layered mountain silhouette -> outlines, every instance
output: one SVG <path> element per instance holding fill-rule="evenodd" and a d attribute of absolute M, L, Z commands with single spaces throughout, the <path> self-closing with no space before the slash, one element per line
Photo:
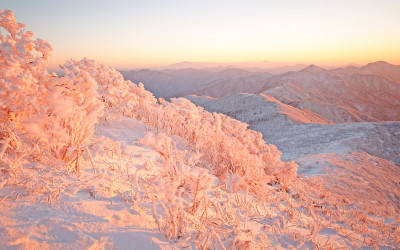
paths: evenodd
<path fill-rule="evenodd" d="M 351 66 L 326 70 L 313 64 L 296 71 L 291 71 L 280 74 L 272 74 L 268 72 L 253 72 L 241 69 L 231 68 L 218 71 L 202 69 L 184 69 L 146 70 L 122 72 L 125 78 L 137 82 L 143 82 L 146 88 L 152 91 L 159 97 L 167 98 L 184 96 L 196 104 L 212 112 L 220 112 L 249 124 L 250 128 L 260 131 L 264 136 L 265 140 L 278 146 L 282 152 L 285 159 L 293 159 L 301 162 L 303 158 L 322 153 L 347 153 L 353 151 L 361 151 L 390 161 L 400 167 L 400 66 L 379 61 L 359 67 Z"/>
<path fill-rule="evenodd" d="M 182 69 L 125 71 L 121 72 L 125 78 L 135 82 L 141 82 L 158 97 L 169 98 L 190 95 L 206 96 L 220 98 L 242 93 L 263 94 L 271 96 L 283 103 L 302 110 L 309 110 L 335 123 L 348 122 L 361 122 L 396 121 L 400 119 L 400 66 L 393 65 L 382 61 L 359 67 L 352 66 L 327 70 L 314 65 L 310 65 L 299 71 L 292 71 L 276 75 L 266 72 L 251 72 L 246 70 L 231 68 L 218 71 L 210 71 L 190 68 Z"/>

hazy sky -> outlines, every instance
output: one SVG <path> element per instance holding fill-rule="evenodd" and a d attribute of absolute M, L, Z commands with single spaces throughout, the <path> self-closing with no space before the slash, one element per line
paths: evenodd
<path fill-rule="evenodd" d="M 394 64 L 400 64 L 400 0 L 312 0 L 250 1 L 186 0 L 162 1 L 144 0 L 140 1 L 96 0 L 70 0 L 66 1 L 52 0 L 0 0 L 0 9 L 9 9 L 13 11 L 18 21 L 24 24 L 39 37 L 50 42 L 55 49 L 50 62 L 52 66 L 62 63 L 65 59 L 87 57 L 120 68 L 129 68 L 159 66 L 184 61 L 221 62 L 259 61 L 266 60 L 275 61 L 313 63 L 319 65 L 335 65 L 353 63 L 361 64 L 380 60 L 384 60 Z"/>

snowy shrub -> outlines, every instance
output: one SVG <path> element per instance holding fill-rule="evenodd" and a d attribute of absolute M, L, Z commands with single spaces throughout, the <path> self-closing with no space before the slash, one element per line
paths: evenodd
<path fill-rule="evenodd" d="M 162 159 L 162 167 L 156 176 L 146 188 L 146 192 L 148 196 L 153 202 L 153 215 L 161 231 L 164 232 L 167 238 L 181 241 L 189 244 L 193 243 L 199 248 L 206 249 L 213 245 L 214 247 L 223 248 L 221 226 L 229 227 L 232 223 L 238 225 L 240 219 L 235 214 L 246 212 L 237 210 L 227 197 L 221 198 L 222 189 L 218 185 L 215 176 L 211 175 L 207 169 L 196 167 L 195 164 L 199 159 L 196 155 L 188 155 L 186 151 L 181 151 L 175 148 L 172 138 L 163 133 L 155 135 L 152 133 L 147 133 L 145 137 L 141 141 L 141 143 L 152 146 L 160 155 Z"/>
<path fill-rule="evenodd" d="M 98 85 L 98 91 L 99 97 L 106 107 L 104 119 L 109 120 L 115 119 L 114 118 L 119 115 L 123 115 L 131 117 L 139 117 L 145 107 L 157 103 L 152 93 L 144 90 L 143 84 L 136 85 L 129 81 L 125 81 L 119 72 L 112 68 L 86 58 L 79 61 L 71 60 L 67 61 L 62 67 L 66 74 L 66 75 L 73 76 L 82 71 L 86 72 L 95 80 Z"/>
<path fill-rule="evenodd" d="M 154 206 L 159 203 L 163 210 L 162 216 L 158 215 L 154 207 L 154 216 L 159 226 L 165 233 L 166 237 L 176 239 L 186 234 L 187 225 L 190 221 L 189 217 L 193 217 L 193 215 L 199 212 L 200 208 L 208 207 L 207 202 L 208 193 L 211 189 L 213 183 L 211 177 L 206 169 L 192 168 L 185 164 L 185 152 L 182 152 L 173 147 L 171 138 L 164 134 L 159 134 L 155 136 L 151 133 L 147 133 L 145 137 L 140 142 L 151 146 L 161 155 L 163 168 L 158 176 L 153 182 L 153 186 L 149 187 L 148 193 L 153 200 Z"/>
<path fill-rule="evenodd" d="M 158 152 L 161 158 L 161 169 L 154 175 L 143 182 L 145 186 L 147 198 L 153 202 L 153 216 L 160 229 L 167 238 L 175 240 L 181 247 L 193 245 L 201 249 L 223 249 L 227 246 L 234 248 L 248 247 L 253 248 L 266 247 L 265 239 L 259 238 L 261 233 L 250 230 L 248 224 L 252 223 L 249 218 L 263 216 L 257 206 L 259 197 L 249 194 L 249 184 L 245 182 L 243 177 L 236 175 L 228 175 L 226 185 L 220 184 L 216 177 L 207 170 L 196 165 L 203 160 L 193 155 L 189 155 L 187 151 L 178 150 L 174 145 L 174 140 L 169 136 L 163 133 L 155 135 L 149 131 L 140 142 L 150 146 Z M 272 197 L 278 194 L 272 192 Z"/>
<path fill-rule="evenodd" d="M 37 95 L 41 90 L 41 85 L 50 80 L 51 78 L 46 69 L 46 60 L 52 48 L 48 43 L 39 39 L 32 41 L 33 33 L 29 31 L 24 31 L 25 25 L 16 22 L 12 12 L 8 10 L 0 11 L 0 54 L 1 58 L 0 65 L 0 105 L 3 115 L 3 120 L 19 120 L 21 116 L 25 116 L 35 111 L 34 105 L 37 101 Z M 40 56 L 34 56 L 34 52 L 42 54 Z"/>
<path fill-rule="evenodd" d="M 57 159 L 68 162 L 75 161 L 77 165 L 80 157 L 80 149 L 92 135 L 95 123 L 103 113 L 103 105 L 98 96 L 96 81 L 87 72 L 75 67 L 63 77 L 59 78 L 54 74 L 49 74 L 46 69 L 48 57 L 52 48 L 48 43 L 40 39 L 32 40 L 33 32 L 23 30 L 25 26 L 16 22 L 12 12 L 8 10 L 0 11 L 0 25 L 1 29 L 0 38 L 1 42 L 0 47 L 1 58 L 0 65 L 0 105 L 2 116 L 2 124 L 6 127 L 15 126 L 24 143 L 31 146 L 40 145 L 41 151 L 46 152 Z"/>
<path fill-rule="evenodd" d="M 160 104 L 154 108 L 153 112 L 147 114 L 151 116 L 144 121 L 151 121 L 150 126 L 155 126 L 157 132 L 163 132 L 172 135 L 176 135 L 181 137 L 187 139 L 192 149 L 203 153 L 203 160 L 210 164 L 209 168 L 218 176 L 223 179 L 229 174 L 236 174 L 244 177 L 244 179 L 251 187 L 252 191 L 256 192 L 264 189 L 265 185 L 274 180 L 287 184 L 294 180 L 297 175 L 297 165 L 292 162 L 284 162 L 280 160 L 281 152 L 273 145 L 267 145 L 263 139 L 261 133 L 247 129 L 248 125 L 222 114 L 215 113 L 211 114 L 202 108 L 195 105 L 186 99 L 182 98 L 176 98 L 170 102 L 160 99 Z"/>
<path fill-rule="evenodd" d="M 1 162 L 3 158 L 8 158 L 4 156 L 10 152 L 17 151 L 15 150 L 20 150 L 22 146 L 22 143 L 20 139 L 16 134 L 15 132 L 15 128 L 10 124 L 0 124 L 0 162 Z"/>

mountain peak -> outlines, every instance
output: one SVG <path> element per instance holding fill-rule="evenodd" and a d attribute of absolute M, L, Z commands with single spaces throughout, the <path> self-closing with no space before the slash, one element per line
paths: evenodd
<path fill-rule="evenodd" d="M 310 65 L 303 69 L 298 72 L 316 72 L 325 71 L 325 69 L 319 67 L 313 64 Z"/>
<path fill-rule="evenodd" d="M 219 71 L 219 73 L 250 73 L 250 72 L 246 70 L 233 67 L 228 67 L 230 68 L 226 68 Z"/>
<path fill-rule="evenodd" d="M 376 61 L 378 62 L 369 63 L 362 67 L 362 69 L 371 68 L 375 68 L 392 67 L 396 65 L 393 65 L 385 61 Z"/>

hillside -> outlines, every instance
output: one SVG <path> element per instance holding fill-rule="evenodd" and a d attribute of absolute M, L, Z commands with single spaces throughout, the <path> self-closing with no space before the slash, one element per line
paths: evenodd
<path fill-rule="evenodd" d="M 259 73 L 253 74 L 248 76 L 229 79 L 224 79 L 215 81 L 208 84 L 201 89 L 194 91 L 195 95 L 206 96 L 211 96 L 217 98 L 234 95 L 240 93 L 255 93 L 260 92 L 265 89 L 274 86 L 269 84 L 267 79 L 272 75 L 268 73 Z"/>
<path fill-rule="evenodd" d="M 201 175 L 201 181 L 211 180 L 212 189 L 206 193 L 210 208 L 207 219 L 200 224 L 199 217 L 204 210 L 198 209 L 201 214 L 181 214 L 190 221 L 183 222 L 178 214 L 175 223 L 179 230 L 179 239 L 172 238 L 167 209 L 181 203 L 168 197 L 171 188 L 167 186 L 158 186 L 164 171 L 162 151 L 148 144 L 143 138 L 146 133 L 145 124 L 129 118 L 123 118 L 109 123 L 98 124 L 94 141 L 103 143 L 103 147 L 116 150 L 115 143 L 120 144 L 121 152 L 108 150 L 92 155 L 96 168 L 95 175 L 90 163 L 82 163 L 80 176 L 73 174 L 66 175 L 63 170 L 37 163 L 22 167 L 19 171 L 26 176 L 24 186 L 14 184 L 20 177 L 8 180 L 0 190 L 2 200 L 0 204 L 2 224 L 0 238 L 3 247 L 10 248 L 110 248 L 126 249 L 135 248 L 155 249 L 202 248 L 207 245 L 214 248 L 242 247 L 261 248 L 265 247 L 288 248 L 344 247 L 349 248 L 365 246 L 396 247 L 381 233 L 388 232 L 398 225 L 391 209 L 398 209 L 399 199 L 388 202 L 396 183 L 388 175 L 400 175 L 399 168 L 372 156 L 359 154 L 354 155 L 338 154 L 317 155 L 312 159 L 302 159 L 304 165 L 317 161 L 328 168 L 320 168 L 320 172 L 316 172 L 314 167 L 299 170 L 308 176 L 322 176 L 326 170 L 327 176 L 320 185 L 310 180 L 306 182 L 298 179 L 288 195 L 280 190 L 279 186 L 269 186 L 268 197 L 263 201 L 258 197 L 241 189 L 240 180 L 231 179 L 227 191 L 219 185 L 218 178 L 207 171 L 201 172 L 195 168 L 186 171 L 190 175 Z M 368 211 L 374 211 L 375 215 L 368 214 L 352 207 L 361 202 Z M 184 192 L 180 198 L 185 202 L 190 202 L 189 193 Z M 181 149 L 185 148 L 180 138 L 173 139 Z M 350 210 L 341 212 L 333 207 L 339 205 Z M 376 203 L 380 204 L 386 208 L 375 212 Z M 354 183 L 353 177 L 368 181 Z M 160 203 L 154 201 L 149 194 L 155 194 Z M 154 218 L 154 204 L 158 204 L 156 214 Z M 201 205 L 204 198 L 198 197 Z M 164 194 L 158 187 L 166 189 Z M 207 230 L 215 233 L 211 237 Z M 214 212 L 213 206 L 219 207 Z M 352 212 L 357 210 L 357 217 Z M 339 180 L 343 185 L 337 186 Z"/>
<path fill-rule="evenodd" d="M 400 103 L 400 84 L 377 75 L 362 75 L 358 74 L 348 75 L 340 75 L 334 74 L 328 71 L 320 71 L 316 72 L 295 72 L 279 78 L 271 79 L 277 81 L 277 87 L 264 90 L 263 93 L 273 96 L 282 102 L 302 109 L 306 108 L 336 123 L 349 122 L 372 121 L 396 121 L 400 120 L 400 111 L 399 107 Z"/>
<path fill-rule="evenodd" d="M 267 142 L 276 145 L 282 151 L 284 159 L 291 159 L 296 160 L 303 156 L 321 153 L 341 153 L 360 150 L 385 159 L 400 166 L 400 146 L 399 142 L 400 128 L 400 122 L 368 123 L 364 122 L 360 123 L 343 123 L 335 124 L 326 118 L 306 109 L 301 110 L 289 105 L 280 102 L 269 95 L 239 94 L 219 99 L 213 99 L 195 96 L 186 96 L 189 100 L 211 112 L 219 112 L 249 124 L 250 128 L 261 132 Z"/>
<path fill-rule="evenodd" d="M 239 94 L 219 99 L 207 97 L 193 97 L 193 101 L 201 102 L 206 108 L 197 106 L 185 98 L 158 99 L 141 84 L 132 83 L 114 69 L 89 59 L 69 60 L 62 65 L 63 77 L 48 72 L 46 68 L 52 48 L 48 42 L 37 38 L 15 19 L 11 10 L 0 11 L 0 112 L 0 248 L 13 249 L 228 249 L 302 248 L 307 249 L 334 248 L 398 248 L 400 244 L 400 168 L 382 157 L 398 160 L 399 122 L 337 124 L 311 110 L 299 109 L 267 94 Z M 139 73 L 160 80 L 164 78 L 173 79 L 175 73 L 202 79 L 207 73 L 190 70 L 162 73 L 145 70 Z M 244 77 L 248 72 L 236 69 L 215 72 L 220 76 Z M 166 83 L 164 90 L 170 94 L 176 91 Z M 249 129 L 249 125 L 265 134 Z M 210 112 L 205 109 L 227 113 Z"/>

